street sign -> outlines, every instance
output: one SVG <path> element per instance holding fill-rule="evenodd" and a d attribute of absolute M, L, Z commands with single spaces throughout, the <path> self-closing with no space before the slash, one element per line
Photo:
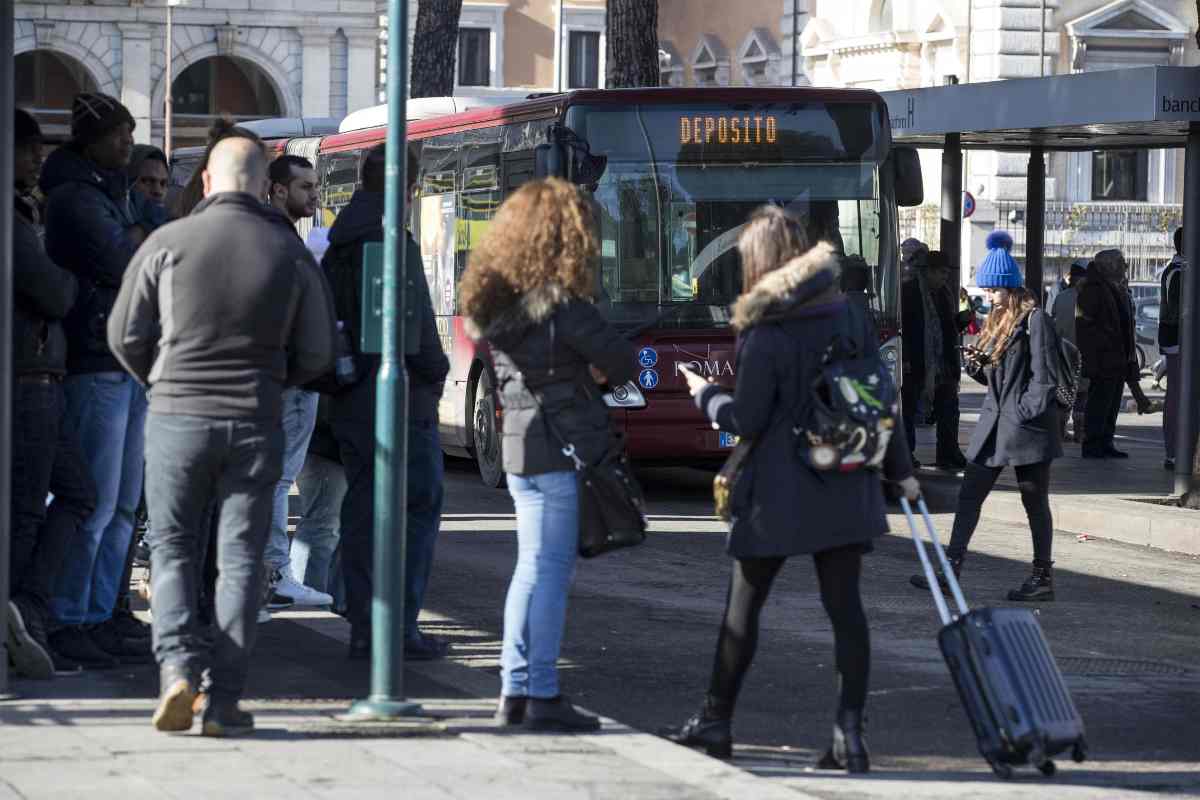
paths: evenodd
<path fill-rule="evenodd" d="M 367 354 L 380 354 L 382 349 L 383 295 L 383 271 L 384 267 L 383 246 L 381 242 L 364 243 L 362 265 L 362 316 L 360 327 L 360 352 Z M 411 247 L 408 261 L 415 266 L 408 270 L 409 275 L 406 284 L 405 321 L 406 325 L 405 336 L 406 354 L 414 354 L 419 351 L 420 339 L 419 319 L 422 300 L 418 289 L 419 283 L 411 278 L 415 274 L 419 274 L 420 260 L 414 258 Z"/>
<path fill-rule="evenodd" d="M 971 218 L 976 209 L 976 201 L 974 197 L 970 192 L 964 191 L 963 194 L 963 219 Z"/>

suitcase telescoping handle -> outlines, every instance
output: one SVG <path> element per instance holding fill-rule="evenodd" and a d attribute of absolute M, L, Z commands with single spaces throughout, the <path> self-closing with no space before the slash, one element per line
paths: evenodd
<path fill-rule="evenodd" d="M 918 555 L 941 619 L 944 625 L 950 623 L 954 618 L 947 605 L 917 527 L 911 505 L 907 499 L 901 496 L 900 503 L 906 516 Z M 917 504 L 930 537 L 933 549 L 939 559 L 944 574 L 958 609 L 958 616 L 966 615 L 969 610 L 957 579 L 941 544 L 924 499 L 918 498 Z"/>

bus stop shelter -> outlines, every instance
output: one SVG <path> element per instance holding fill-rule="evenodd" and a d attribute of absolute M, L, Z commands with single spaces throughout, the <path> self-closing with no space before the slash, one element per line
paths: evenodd
<path fill-rule="evenodd" d="M 1042 287 L 1045 213 L 1046 152 L 1185 148 L 1183 220 L 1185 256 L 1194 274 L 1200 259 L 1200 67 L 1142 67 L 1107 71 L 884 92 L 895 143 L 941 150 L 941 247 L 956 275 L 961 273 L 962 189 L 962 154 L 965 149 L 1028 153 L 1025 274 L 1027 287 Z M 1193 468 L 1195 441 L 1200 428 L 1200 346 L 1200 281 L 1189 279 L 1184 282 L 1179 427 L 1175 488 L 1177 495 L 1200 489 Z"/>

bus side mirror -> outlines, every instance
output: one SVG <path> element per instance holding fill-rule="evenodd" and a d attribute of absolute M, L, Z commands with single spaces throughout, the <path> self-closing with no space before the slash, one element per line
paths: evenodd
<path fill-rule="evenodd" d="M 567 160 L 565 148 L 560 142 L 547 142 L 535 146 L 535 176 L 539 178 L 558 177 L 563 178 L 567 177 Z"/>
<path fill-rule="evenodd" d="M 896 147 L 891 150 L 890 158 L 894 170 L 896 202 L 898 206 L 905 207 L 920 206 L 923 202 L 923 183 L 920 162 L 916 149 L 908 147 Z"/>

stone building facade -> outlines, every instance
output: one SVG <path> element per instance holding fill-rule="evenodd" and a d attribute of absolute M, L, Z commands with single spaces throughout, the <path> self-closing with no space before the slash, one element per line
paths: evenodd
<path fill-rule="evenodd" d="M 339 117 L 375 102 L 378 25 L 374 0 L 184 0 L 173 9 L 171 53 L 174 91 L 173 137 L 175 145 L 196 143 L 217 112 L 230 111 L 238 118 L 269 116 Z M 120 98 L 138 121 L 134 139 L 162 144 L 166 88 L 166 0 L 60 0 L 15 3 L 18 102 L 35 110 L 53 137 L 66 135 L 71 93 L 93 87 Z"/>

